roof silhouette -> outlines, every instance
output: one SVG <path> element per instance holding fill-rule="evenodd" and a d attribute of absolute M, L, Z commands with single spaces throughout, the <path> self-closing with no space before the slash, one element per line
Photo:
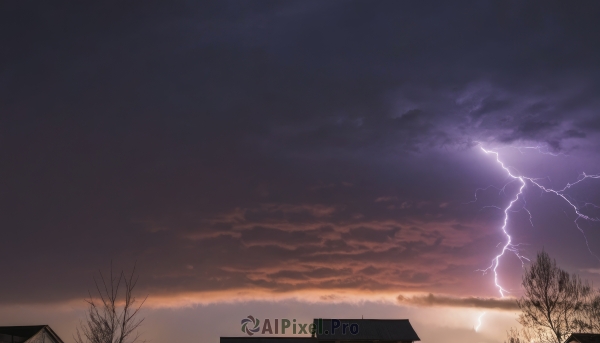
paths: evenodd
<path fill-rule="evenodd" d="M 339 319 L 342 325 L 334 331 L 332 329 L 332 319 L 322 319 L 322 329 L 316 332 L 316 337 L 320 340 L 324 339 L 339 340 L 346 340 L 350 339 L 357 340 L 371 340 L 394 341 L 420 341 L 420 339 L 410 323 L 408 319 Z M 344 323 L 350 325 L 354 323 L 358 325 L 358 331 L 355 335 L 346 330 L 345 334 L 342 330 Z M 314 319 L 314 325 L 318 324 L 319 319 Z"/>
<path fill-rule="evenodd" d="M 600 334 L 586 333 L 572 333 L 565 341 L 566 343 L 574 341 L 581 343 L 600 343 Z"/>
<path fill-rule="evenodd" d="M 8 342 L 12 342 L 16 343 L 27 342 L 31 338 L 36 335 L 44 329 L 50 337 L 57 343 L 63 343 L 59 336 L 47 325 L 36 325 L 34 326 L 0 326 L 0 343 Z"/>

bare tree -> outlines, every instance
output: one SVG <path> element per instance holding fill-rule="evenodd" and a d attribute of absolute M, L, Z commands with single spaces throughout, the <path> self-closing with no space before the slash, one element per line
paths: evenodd
<path fill-rule="evenodd" d="M 538 253 L 537 258 L 525 272 L 522 279 L 522 284 L 524 288 L 524 296 L 517 302 L 521 312 L 518 321 L 527 331 L 534 334 L 537 341 L 560 343 L 570 334 L 577 331 L 586 331 L 585 323 L 590 321 L 586 319 L 585 309 L 593 289 L 587 283 L 582 281 L 576 274 L 572 275 L 557 267 L 555 260 L 552 260 L 546 252 Z"/>
<path fill-rule="evenodd" d="M 140 336 L 137 330 L 145 318 L 138 318 L 140 309 L 146 300 L 147 296 L 137 305 L 137 300 L 133 293 L 138 280 L 135 266 L 128 277 L 122 270 L 117 276 L 113 274 L 112 263 L 109 278 L 105 278 L 100 270 L 100 280 L 94 279 L 97 294 L 95 299 L 89 292 L 89 298 L 85 300 L 88 305 L 86 320 L 82 321 L 77 329 L 75 339 L 76 343 L 133 343 L 139 341 Z"/>
<path fill-rule="evenodd" d="M 520 330 L 510 327 L 512 328 L 508 331 L 507 332 L 507 339 L 504 343 L 530 343 L 532 340 L 531 330 L 522 329 Z"/>
<path fill-rule="evenodd" d="M 584 305 L 583 314 L 579 320 L 578 319 L 578 324 L 581 332 L 587 332 L 600 333 L 600 290 L 595 290 L 589 293 L 586 300 Z"/>

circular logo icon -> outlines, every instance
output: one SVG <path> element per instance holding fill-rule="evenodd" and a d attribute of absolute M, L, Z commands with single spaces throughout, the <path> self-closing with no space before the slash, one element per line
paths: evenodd
<path fill-rule="evenodd" d="M 241 321 L 242 326 L 241 327 L 241 331 L 244 332 L 250 336 L 251 336 L 255 333 L 257 333 L 260 329 L 259 324 L 260 326 L 260 320 L 249 315 L 249 316 Z"/>

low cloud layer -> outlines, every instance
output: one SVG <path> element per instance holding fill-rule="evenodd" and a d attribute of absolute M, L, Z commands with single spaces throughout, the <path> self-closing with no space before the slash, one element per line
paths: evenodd
<path fill-rule="evenodd" d="M 492 298 L 470 297 L 458 297 L 434 295 L 430 293 L 431 294 L 420 296 L 406 296 L 400 295 L 396 298 L 400 304 L 403 304 L 417 306 L 435 306 L 458 307 L 507 310 L 519 310 L 515 299 L 511 298 Z"/>

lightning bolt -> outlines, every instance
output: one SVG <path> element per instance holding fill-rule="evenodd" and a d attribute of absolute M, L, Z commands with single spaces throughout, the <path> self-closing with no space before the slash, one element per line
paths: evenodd
<path fill-rule="evenodd" d="M 509 219 L 509 213 L 524 210 L 529 214 L 530 221 L 533 226 L 532 215 L 526 207 L 526 202 L 524 196 L 524 191 L 528 183 L 536 187 L 544 192 L 553 194 L 563 199 L 573 210 L 576 215 L 574 222 L 575 226 L 582 234 L 586 243 L 587 248 L 591 255 L 600 261 L 600 259 L 591 249 L 586 234 L 579 224 L 579 220 L 581 219 L 593 222 L 600 222 L 600 218 L 588 216 L 580 212 L 580 208 L 576 205 L 575 201 L 570 199 L 565 193 L 568 189 L 588 179 L 600 179 L 600 175 L 590 175 L 583 172 L 575 182 L 569 182 L 566 186 L 561 189 L 556 190 L 544 186 L 539 182 L 540 178 L 534 178 L 521 175 L 517 175 L 501 160 L 498 152 L 486 149 L 480 146 L 481 150 L 486 154 L 495 156 L 495 160 L 508 175 L 512 180 L 508 183 L 515 182 L 519 182 L 520 186 L 517 193 L 503 210 L 504 214 L 503 222 L 501 229 L 506 239 L 499 254 L 493 258 L 490 266 L 480 271 L 486 273 L 491 270 L 494 274 L 494 283 L 502 298 L 509 292 L 500 285 L 498 270 L 501 258 L 508 252 L 514 253 L 519 259 L 523 265 L 528 259 L 520 254 L 518 248 L 518 244 L 512 244 L 512 238 L 508 232 L 507 227 Z M 596 204 L 585 203 L 584 207 L 592 206 L 590 207 L 600 208 Z M 525 147 L 521 149 L 535 149 L 541 152 L 538 147 Z M 522 203 L 521 208 L 514 209 L 519 203 Z M 506 185 L 499 191 L 504 192 Z"/>
<path fill-rule="evenodd" d="M 508 206 L 504 210 L 504 217 L 501 229 L 507 239 L 501 251 L 492 261 L 491 265 L 487 268 L 483 270 L 484 273 L 492 269 L 494 273 L 494 282 L 502 298 L 504 297 L 504 293 L 509 293 L 499 283 L 497 269 L 500 263 L 500 258 L 508 251 L 512 252 L 519 258 L 522 263 L 527 259 L 519 254 L 517 246 L 512 244 L 512 238 L 507 231 L 507 226 L 509 218 L 509 212 L 517 201 L 521 198 L 524 189 L 526 185 L 524 177 L 513 175 L 508 167 L 501 161 L 497 152 L 487 150 L 482 147 L 480 148 L 487 154 L 491 154 L 495 155 L 497 163 L 502 167 L 512 179 L 519 181 L 521 185 L 517 194 L 510 202 Z M 504 190 L 503 186 L 502 190 Z"/>
<path fill-rule="evenodd" d="M 475 332 L 478 332 L 482 324 L 482 318 L 486 313 L 487 312 L 483 312 L 483 314 L 482 312 L 478 318 L 478 323 L 474 328 Z"/>

